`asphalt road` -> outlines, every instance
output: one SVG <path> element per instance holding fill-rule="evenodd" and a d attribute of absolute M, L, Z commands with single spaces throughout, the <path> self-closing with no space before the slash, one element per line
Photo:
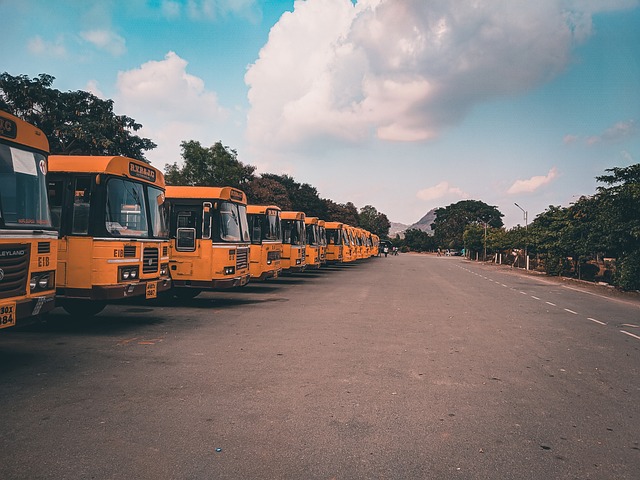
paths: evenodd
<path fill-rule="evenodd" d="M 232 292 L 203 294 L 191 301 L 111 306 L 94 319 L 72 318 L 57 309 L 46 324 L 0 332 L 0 479 L 581 479 L 640 479 L 640 303 L 629 297 L 609 297 L 606 292 L 449 257 L 402 254 L 254 284 Z"/>

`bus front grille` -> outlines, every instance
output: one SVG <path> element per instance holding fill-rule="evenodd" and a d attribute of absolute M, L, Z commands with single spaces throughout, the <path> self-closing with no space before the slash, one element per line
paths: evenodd
<path fill-rule="evenodd" d="M 244 269 L 248 268 L 249 248 L 238 248 L 236 255 L 236 270 Z"/>
<path fill-rule="evenodd" d="M 281 256 L 281 252 L 278 250 L 274 250 L 276 251 L 271 251 L 267 252 L 267 260 L 275 261 L 276 260 L 280 260 Z"/>
<path fill-rule="evenodd" d="M 143 255 L 143 273 L 154 273 L 158 271 L 158 264 L 159 266 L 158 255 L 159 251 L 158 248 L 144 248 Z"/>
<path fill-rule="evenodd" d="M 8 244 L 4 245 L 0 245 L 0 298 L 7 298 L 26 294 L 26 288 L 28 280 L 30 253 L 30 245 L 26 244 Z"/>

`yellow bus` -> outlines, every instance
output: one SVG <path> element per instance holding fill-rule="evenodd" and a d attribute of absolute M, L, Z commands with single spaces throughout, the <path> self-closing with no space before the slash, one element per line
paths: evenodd
<path fill-rule="evenodd" d="M 0 112 L 0 328 L 7 328 L 54 309 L 55 285 L 55 274 L 57 255 L 57 233 L 52 225 L 48 203 L 46 177 L 48 165 L 49 144 L 45 134 L 32 125 L 8 113 Z"/>
<path fill-rule="evenodd" d="M 345 235 L 344 224 L 341 222 L 333 222 L 327 221 L 325 223 L 326 239 L 326 259 L 327 263 L 341 263 L 344 261 Z"/>
<path fill-rule="evenodd" d="M 282 236 L 281 220 L 280 215 L 281 209 L 273 205 L 266 206 L 248 205 L 247 212 L 249 231 L 251 236 L 250 257 L 250 271 L 251 279 L 262 280 L 269 278 L 277 278 L 281 272 Z"/>
<path fill-rule="evenodd" d="M 326 226 L 325 228 L 326 221 L 321 219 L 318 220 L 319 244 L 319 250 L 320 262 L 322 266 L 327 263 L 326 254 L 327 247 Z"/>
<path fill-rule="evenodd" d="M 378 235 L 374 234 L 371 234 L 371 256 L 376 258 L 379 254 L 379 244 L 380 240 Z"/>
<path fill-rule="evenodd" d="M 135 297 L 156 298 L 159 292 L 170 290 L 171 282 L 168 270 L 169 250 L 167 211 L 164 202 L 164 177 L 161 172 L 143 161 L 120 156 L 75 156 L 51 155 L 49 163 L 48 190 L 54 226 L 59 229 L 57 276 L 57 303 L 72 315 L 96 315 L 110 302 Z"/>
<path fill-rule="evenodd" d="M 282 265 L 283 273 L 292 273 L 303 272 L 306 267 L 306 257 L 305 246 L 306 242 L 305 227 L 305 213 L 297 211 L 283 211 L 281 213 L 283 236 Z"/>
<path fill-rule="evenodd" d="M 305 255 L 307 268 L 319 269 L 321 265 L 320 250 L 320 236 L 318 224 L 318 217 L 311 217 L 305 216 Z"/>
<path fill-rule="evenodd" d="M 193 298 L 204 290 L 217 290 L 245 286 L 250 278 L 249 260 L 250 240 L 247 216 L 247 202 L 245 192 L 231 187 L 187 186 L 167 186 L 166 195 L 170 213 L 170 234 L 171 238 L 170 269 L 175 295 L 184 298 Z"/>
<path fill-rule="evenodd" d="M 355 227 L 345 224 L 343 227 L 345 239 L 344 241 L 343 258 L 343 262 L 347 263 L 355 261 L 357 258 L 357 254 L 355 238 Z"/>

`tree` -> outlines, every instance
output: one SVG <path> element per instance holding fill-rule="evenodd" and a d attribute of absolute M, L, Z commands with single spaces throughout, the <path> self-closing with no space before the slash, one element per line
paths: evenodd
<path fill-rule="evenodd" d="M 602 227 L 603 239 L 609 251 L 618 258 L 618 282 L 621 287 L 628 290 L 640 290 L 640 163 L 626 167 L 615 167 L 605 171 L 610 173 L 595 178 L 607 186 L 598 187 L 599 215 L 599 223 Z"/>
<path fill-rule="evenodd" d="M 345 204 L 339 204 L 326 198 L 323 202 L 324 202 L 327 214 L 324 220 L 342 222 L 354 226 L 359 226 L 359 215 L 357 209 L 353 203 L 349 202 Z"/>
<path fill-rule="evenodd" d="M 366 205 L 360 209 L 359 216 L 359 226 L 380 237 L 387 238 L 391 227 L 390 222 L 385 214 L 378 212 L 376 208 L 370 205 Z"/>
<path fill-rule="evenodd" d="M 309 184 L 296 182 L 294 178 L 288 175 L 264 174 L 261 177 L 275 181 L 281 184 L 286 190 L 291 203 L 291 209 L 295 211 L 302 211 L 308 216 L 312 216 L 322 218 L 326 218 L 326 208 L 325 204 L 319 196 L 316 188 Z"/>
<path fill-rule="evenodd" d="M 184 162 L 181 168 L 176 163 L 165 166 L 165 180 L 168 185 L 228 186 L 243 189 L 254 177 L 255 166 L 245 165 L 238 160 L 236 151 L 217 142 L 212 147 L 204 147 L 197 141 L 183 141 L 181 145 Z"/>
<path fill-rule="evenodd" d="M 275 205 L 279 207 L 283 210 L 293 210 L 292 204 L 286 189 L 282 184 L 277 181 L 270 178 L 262 177 L 258 177 L 248 182 L 244 189 L 250 204 L 259 205 Z"/>
<path fill-rule="evenodd" d="M 149 139 L 132 134 L 143 126 L 130 117 L 113 114 L 113 100 L 103 100 L 88 92 L 76 91 L 62 92 L 51 87 L 55 77 L 44 74 L 32 79 L 25 75 L 13 77 L 6 72 L 0 75 L 0 109 L 7 111 L 33 124 L 42 130 L 49 140 L 51 153 L 67 155 L 71 154 L 94 155 L 120 155 L 145 160 L 144 152 L 155 148 L 156 144 Z"/>
<path fill-rule="evenodd" d="M 403 244 L 408 248 L 413 251 L 421 252 L 424 251 L 432 251 L 435 247 L 435 242 L 433 237 L 426 232 L 422 230 L 418 229 L 409 229 L 405 231 L 405 236 Z"/>
<path fill-rule="evenodd" d="M 432 226 L 437 245 L 444 248 L 461 249 L 464 245 L 463 235 L 466 227 L 470 224 L 480 221 L 485 222 L 490 226 L 495 228 L 499 228 L 503 226 L 502 218 L 503 214 L 495 207 L 487 204 L 481 201 L 473 200 L 464 200 L 436 210 L 436 218 Z"/>

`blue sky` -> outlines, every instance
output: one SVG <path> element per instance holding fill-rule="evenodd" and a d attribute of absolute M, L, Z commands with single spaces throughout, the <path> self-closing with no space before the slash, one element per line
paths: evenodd
<path fill-rule="evenodd" d="M 477 199 L 498 207 L 508 227 L 525 221 L 515 202 L 528 211 L 529 222 L 550 205 L 568 205 L 579 196 L 593 194 L 605 169 L 640 162 L 640 2 L 636 0 L 494 0 L 482 2 L 467 0 L 305 0 L 101 0 L 0 0 L 4 44 L 0 52 L 0 71 L 33 76 L 44 72 L 57 78 L 53 86 L 63 91 L 83 89 L 114 100 L 116 113 L 129 115 L 145 126 L 141 133 L 159 145 L 146 155 L 157 168 L 181 160 L 179 144 L 184 140 L 197 140 L 207 146 L 219 141 L 238 151 L 240 161 L 257 166 L 259 172 L 286 173 L 317 188 L 321 196 L 342 203 L 352 201 L 356 206 L 373 205 L 393 221 L 411 224 L 430 209 L 465 199 Z"/>

